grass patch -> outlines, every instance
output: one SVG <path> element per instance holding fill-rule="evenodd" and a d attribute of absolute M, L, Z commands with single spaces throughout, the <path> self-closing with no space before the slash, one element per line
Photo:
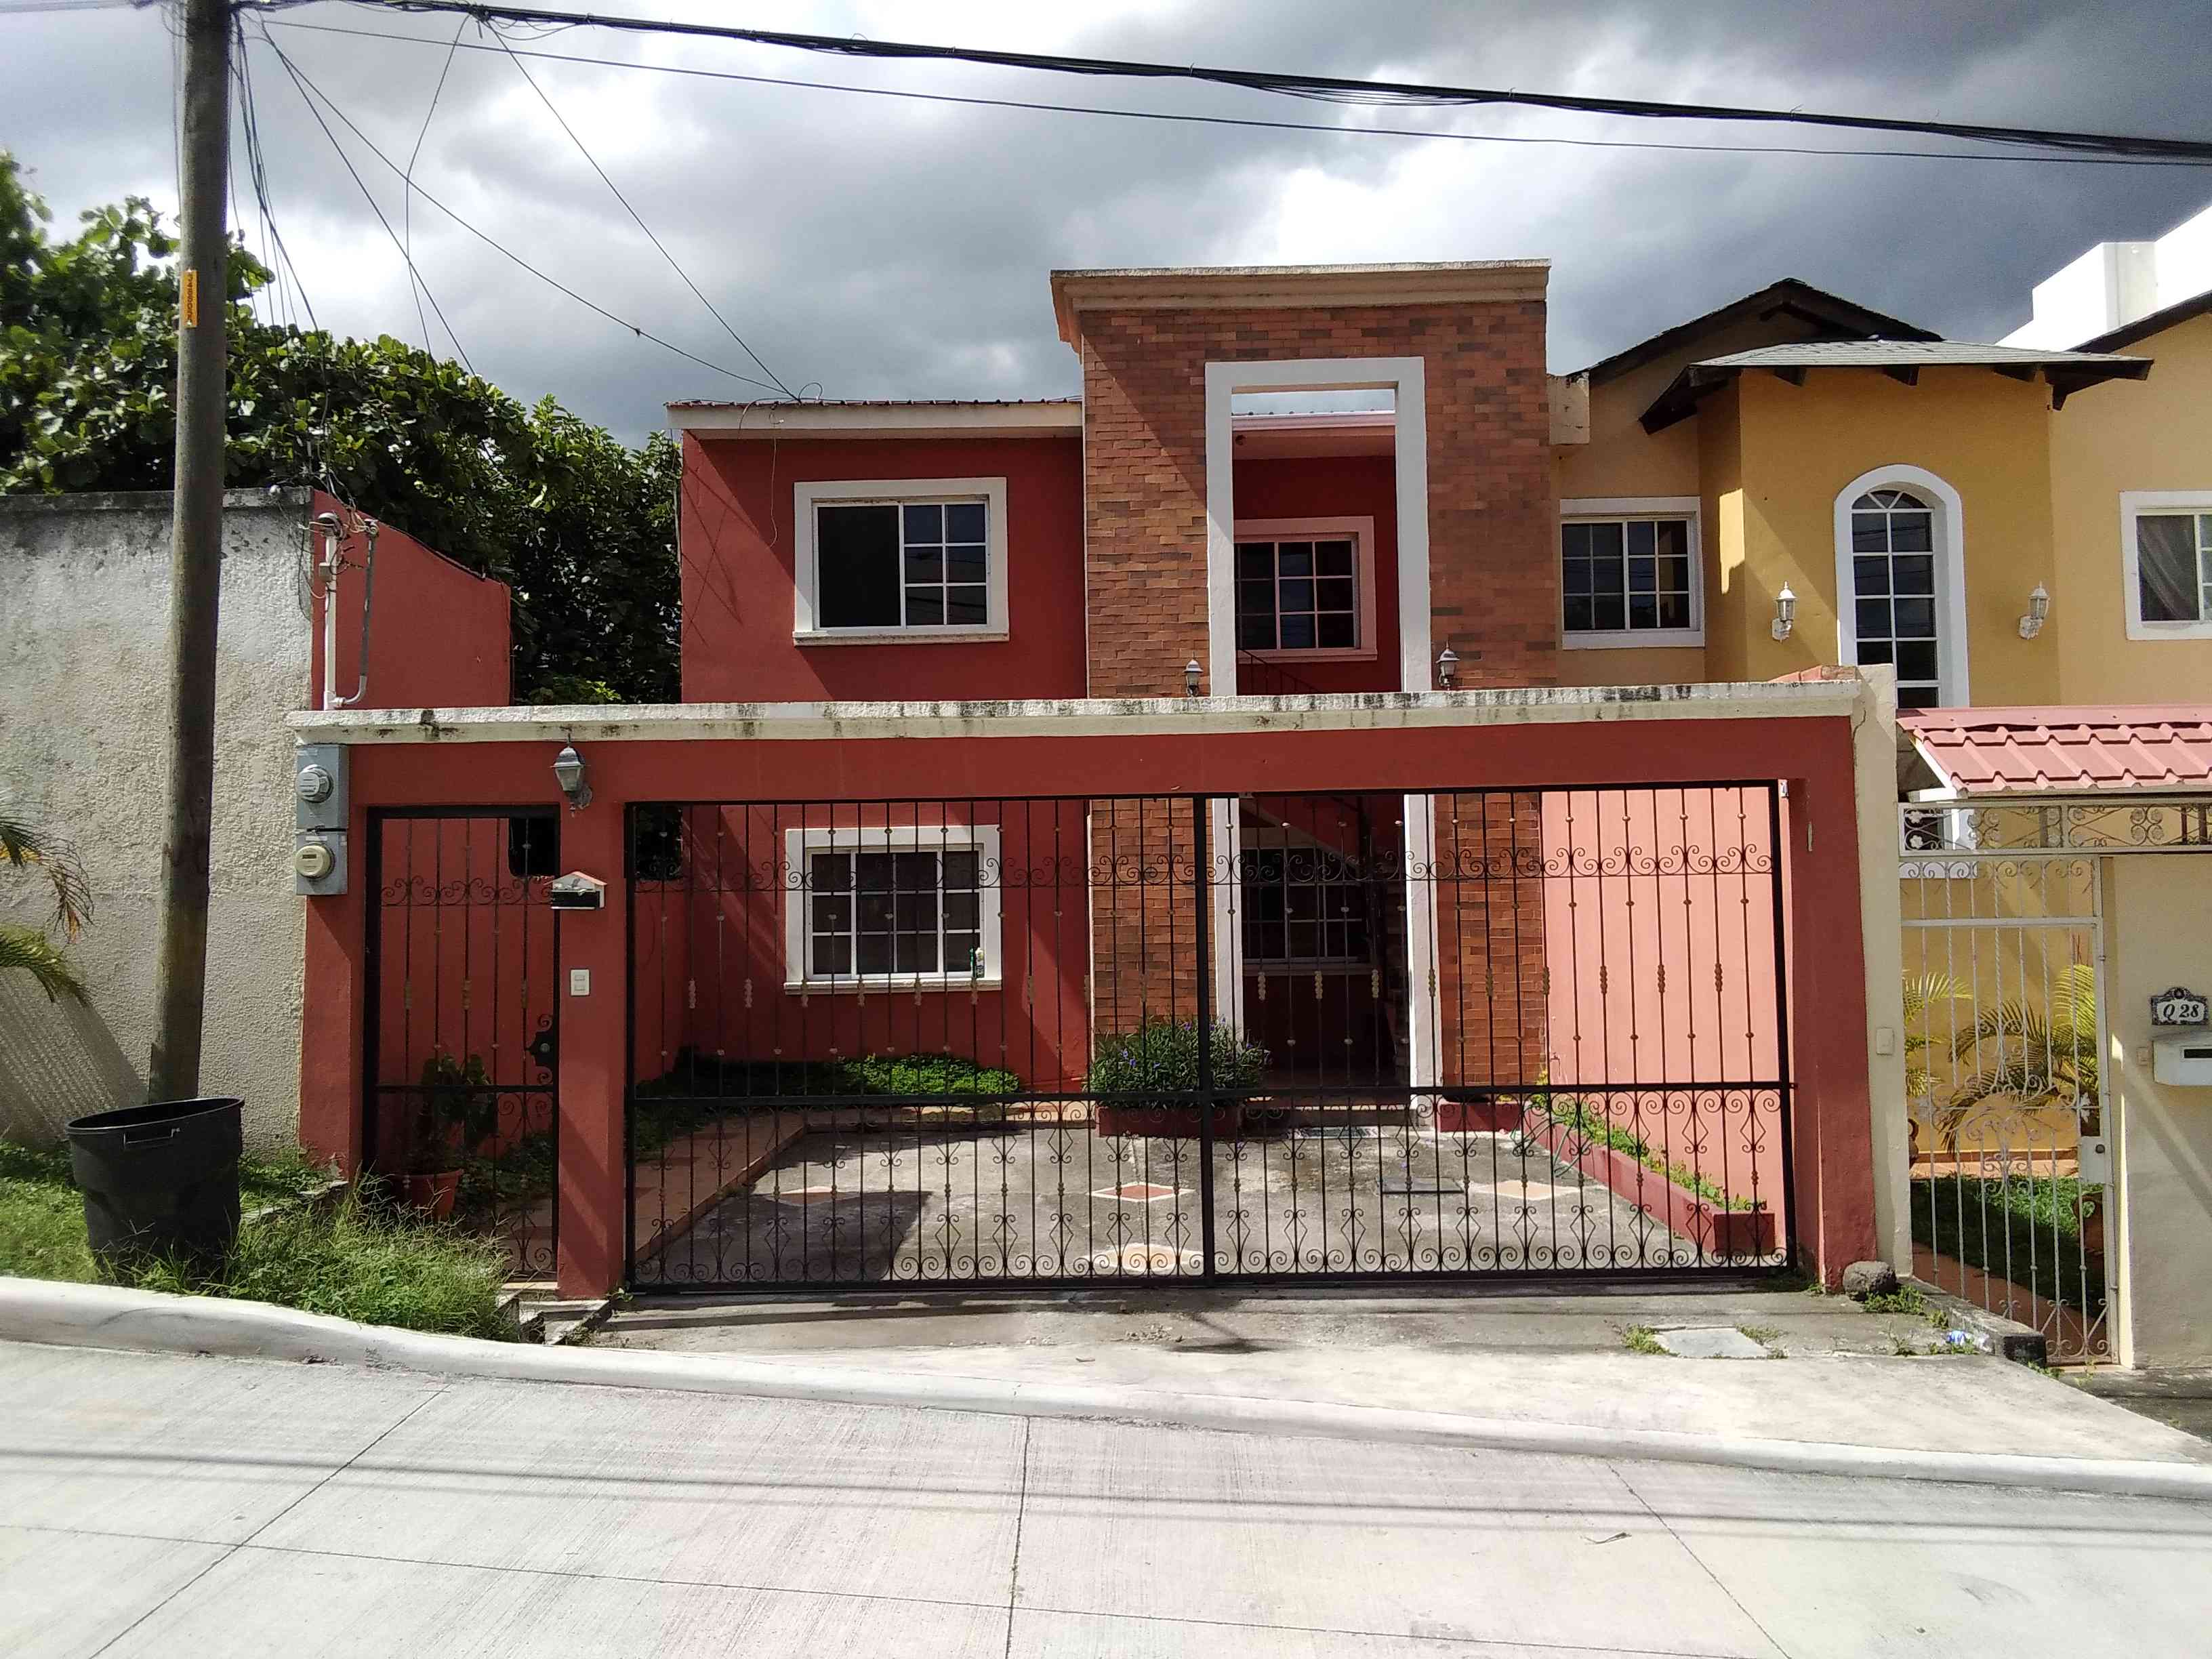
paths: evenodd
<path fill-rule="evenodd" d="M 1743 1324 L 1735 1327 L 1739 1333 L 1750 1340 L 1764 1345 L 1771 1345 L 1778 1340 L 1782 1334 L 1779 1328 L 1769 1326 Z"/>
<path fill-rule="evenodd" d="M 1655 1329 L 1647 1326 L 1637 1325 L 1627 1328 L 1623 1333 L 1624 1346 L 1632 1352 L 1650 1355 L 1663 1355 L 1668 1352 L 1660 1342 Z"/>
<path fill-rule="evenodd" d="M 901 1097 L 923 1103 L 981 1104 L 1019 1095 L 1024 1087 L 1016 1073 L 960 1057 L 943 1054 L 874 1055 L 823 1060 L 720 1060 L 686 1051 L 669 1072 L 635 1090 L 631 1133 L 636 1154 L 643 1158 L 706 1123 L 738 1110 L 773 1110 L 833 1100 Z"/>
<path fill-rule="evenodd" d="M 1862 1305 L 1871 1313 L 1923 1316 L 1930 1311 L 1924 1293 L 1917 1285 L 1901 1283 L 1893 1291 L 1871 1295 L 1863 1299 Z"/>
<path fill-rule="evenodd" d="M 1733 1212 L 1747 1212 L 1762 1206 L 1757 1200 L 1731 1194 L 1689 1167 L 1668 1161 L 1638 1136 L 1577 1099 L 1549 1102 L 1545 1109 L 1552 1122 L 1570 1128 L 1590 1143 L 1602 1145 L 1632 1158 L 1717 1207 Z"/>
<path fill-rule="evenodd" d="M 2102 1203 L 2102 1188 L 2068 1176 L 1969 1177 L 1947 1175 L 1911 1182 L 1911 1226 L 1916 1243 L 2031 1291 L 2046 1300 L 2075 1309 L 2092 1322 L 2105 1310 L 2104 1272 L 2099 1258 L 2084 1255 L 2079 1230 L 2079 1206 L 2085 1195 Z"/>
<path fill-rule="evenodd" d="M 116 1281 L 134 1288 L 256 1299 L 367 1322 L 464 1335 L 512 1339 L 516 1332 L 499 1310 L 508 1264 L 503 1247 L 452 1228 L 390 1213 L 350 1193 L 328 1210 L 295 1206 L 243 1224 L 230 1258 L 213 1273 L 198 1274 L 172 1261 L 152 1259 L 131 1265 Z M 0 1143 L 0 1273 L 81 1282 L 101 1279 L 86 1242 L 81 1196 L 70 1180 L 68 1154 Z M 256 1157 L 241 1161 L 241 1198 L 247 1211 L 312 1190 L 331 1177 L 304 1157 Z"/>

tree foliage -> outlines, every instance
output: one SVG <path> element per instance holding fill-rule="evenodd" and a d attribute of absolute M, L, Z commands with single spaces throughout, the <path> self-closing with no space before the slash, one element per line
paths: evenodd
<path fill-rule="evenodd" d="M 366 342 L 257 319 L 247 303 L 271 274 L 242 246 L 228 260 L 230 359 L 226 482 L 232 488 L 315 483 L 514 591 L 515 687 L 524 701 L 676 699 L 678 597 L 674 543 L 674 500 L 681 455 L 664 434 L 636 450 L 547 398 L 530 409 L 458 365 L 386 335 Z M 177 297 L 173 240 L 149 202 L 137 197 L 86 213 L 75 238 L 53 239 L 46 204 L 24 187 L 18 162 L 0 150 L 0 493 L 167 489 L 172 486 Z"/>

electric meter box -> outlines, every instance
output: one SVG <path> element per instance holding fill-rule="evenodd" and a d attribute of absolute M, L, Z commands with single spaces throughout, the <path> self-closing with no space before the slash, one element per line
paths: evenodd
<path fill-rule="evenodd" d="M 2157 1082 L 2185 1086 L 2212 1087 L 2212 1030 L 2202 1030 L 2191 1033 L 2155 1038 L 2154 1074 Z"/>

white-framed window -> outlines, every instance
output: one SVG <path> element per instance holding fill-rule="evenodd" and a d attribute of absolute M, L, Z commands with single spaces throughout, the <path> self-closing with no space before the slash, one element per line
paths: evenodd
<path fill-rule="evenodd" d="M 802 482 L 794 486 L 795 564 L 794 639 L 806 644 L 999 639 L 1007 636 L 1006 479 L 999 478 Z"/>
<path fill-rule="evenodd" d="M 1896 465 L 1861 475 L 1837 495 L 1834 509 L 1838 593 L 1838 660 L 1844 664 L 1893 665 L 1900 708 L 1960 707 L 1969 702 L 1964 614 L 1963 508 L 1957 490 L 1923 468 Z"/>
<path fill-rule="evenodd" d="M 950 825 L 790 830 L 786 830 L 786 985 L 788 989 L 864 990 L 879 988 L 996 988 L 1001 981 L 1000 831 L 995 826 Z"/>
<path fill-rule="evenodd" d="M 1283 660 L 1370 658 L 1376 654 L 1374 529 L 1371 517 L 1238 521 L 1235 535 L 1237 649 Z"/>
<path fill-rule="evenodd" d="M 1330 848 L 1304 842 L 1289 843 L 1262 830 L 1245 834 L 1238 866 L 1243 958 L 1246 969 L 1325 969 L 1368 966 L 1370 959 L 1365 896 L 1358 868 L 1352 860 Z"/>
<path fill-rule="evenodd" d="M 2212 638 L 2212 491 L 2124 491 L 2120 496 L 2126 597 L 2126 632 L 2130 639 Z"/>
<path fill-rule="evenodd" d="M 1561 641 L 1564 648 L 1603 648 L 1634 646 L 1697 646 L 1704 644 L 1699 504 L 1697 497 L 1569 499 L 1560 503 Z"/>

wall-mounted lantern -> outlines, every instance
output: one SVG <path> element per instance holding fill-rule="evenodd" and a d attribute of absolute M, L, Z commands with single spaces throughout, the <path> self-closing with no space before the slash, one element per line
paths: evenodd
<path fill-rule="evenodd" d="M 2027 611 L 2019 618 L 2018 629 L 2020 637 L 2024 640 L 2034 640 L 2042 630 L 2050 611 L 2051 597 L 2044 586 L 2039 583 L 2030 593 Z"/>
<path fill-rule="evenodd" d="M 1775 605 L 1775 616 L 1771 627 L 1771 636 L 1776 641 L 1787 641 L 1793 633 L 1796 597 L 1785 582 L 1777 596 Z"/>
<path fill-rule="evenodd" d="M 1437 682 L 1441 690 L 1449 691 L 1455 690 L 1461 660 L 1448 642 L 1440 652 L 1436 662 Z"/>
<path fill-rule="evenodd" d="M 1194 659 L 1186 662 L 1183 672 L 1187 696 L 1196 697 L 1199 694 L 1203 671 L 1200 664 Z"/>
<path fill-rule="evenodd" d="M 585 763 L 574 745 L 564 745 L 556 756 L 552 766 L 557 783 L 572 811 L 580 811 L 589 805 L 592 798 L 591 790 L 585 778 Z"/>

